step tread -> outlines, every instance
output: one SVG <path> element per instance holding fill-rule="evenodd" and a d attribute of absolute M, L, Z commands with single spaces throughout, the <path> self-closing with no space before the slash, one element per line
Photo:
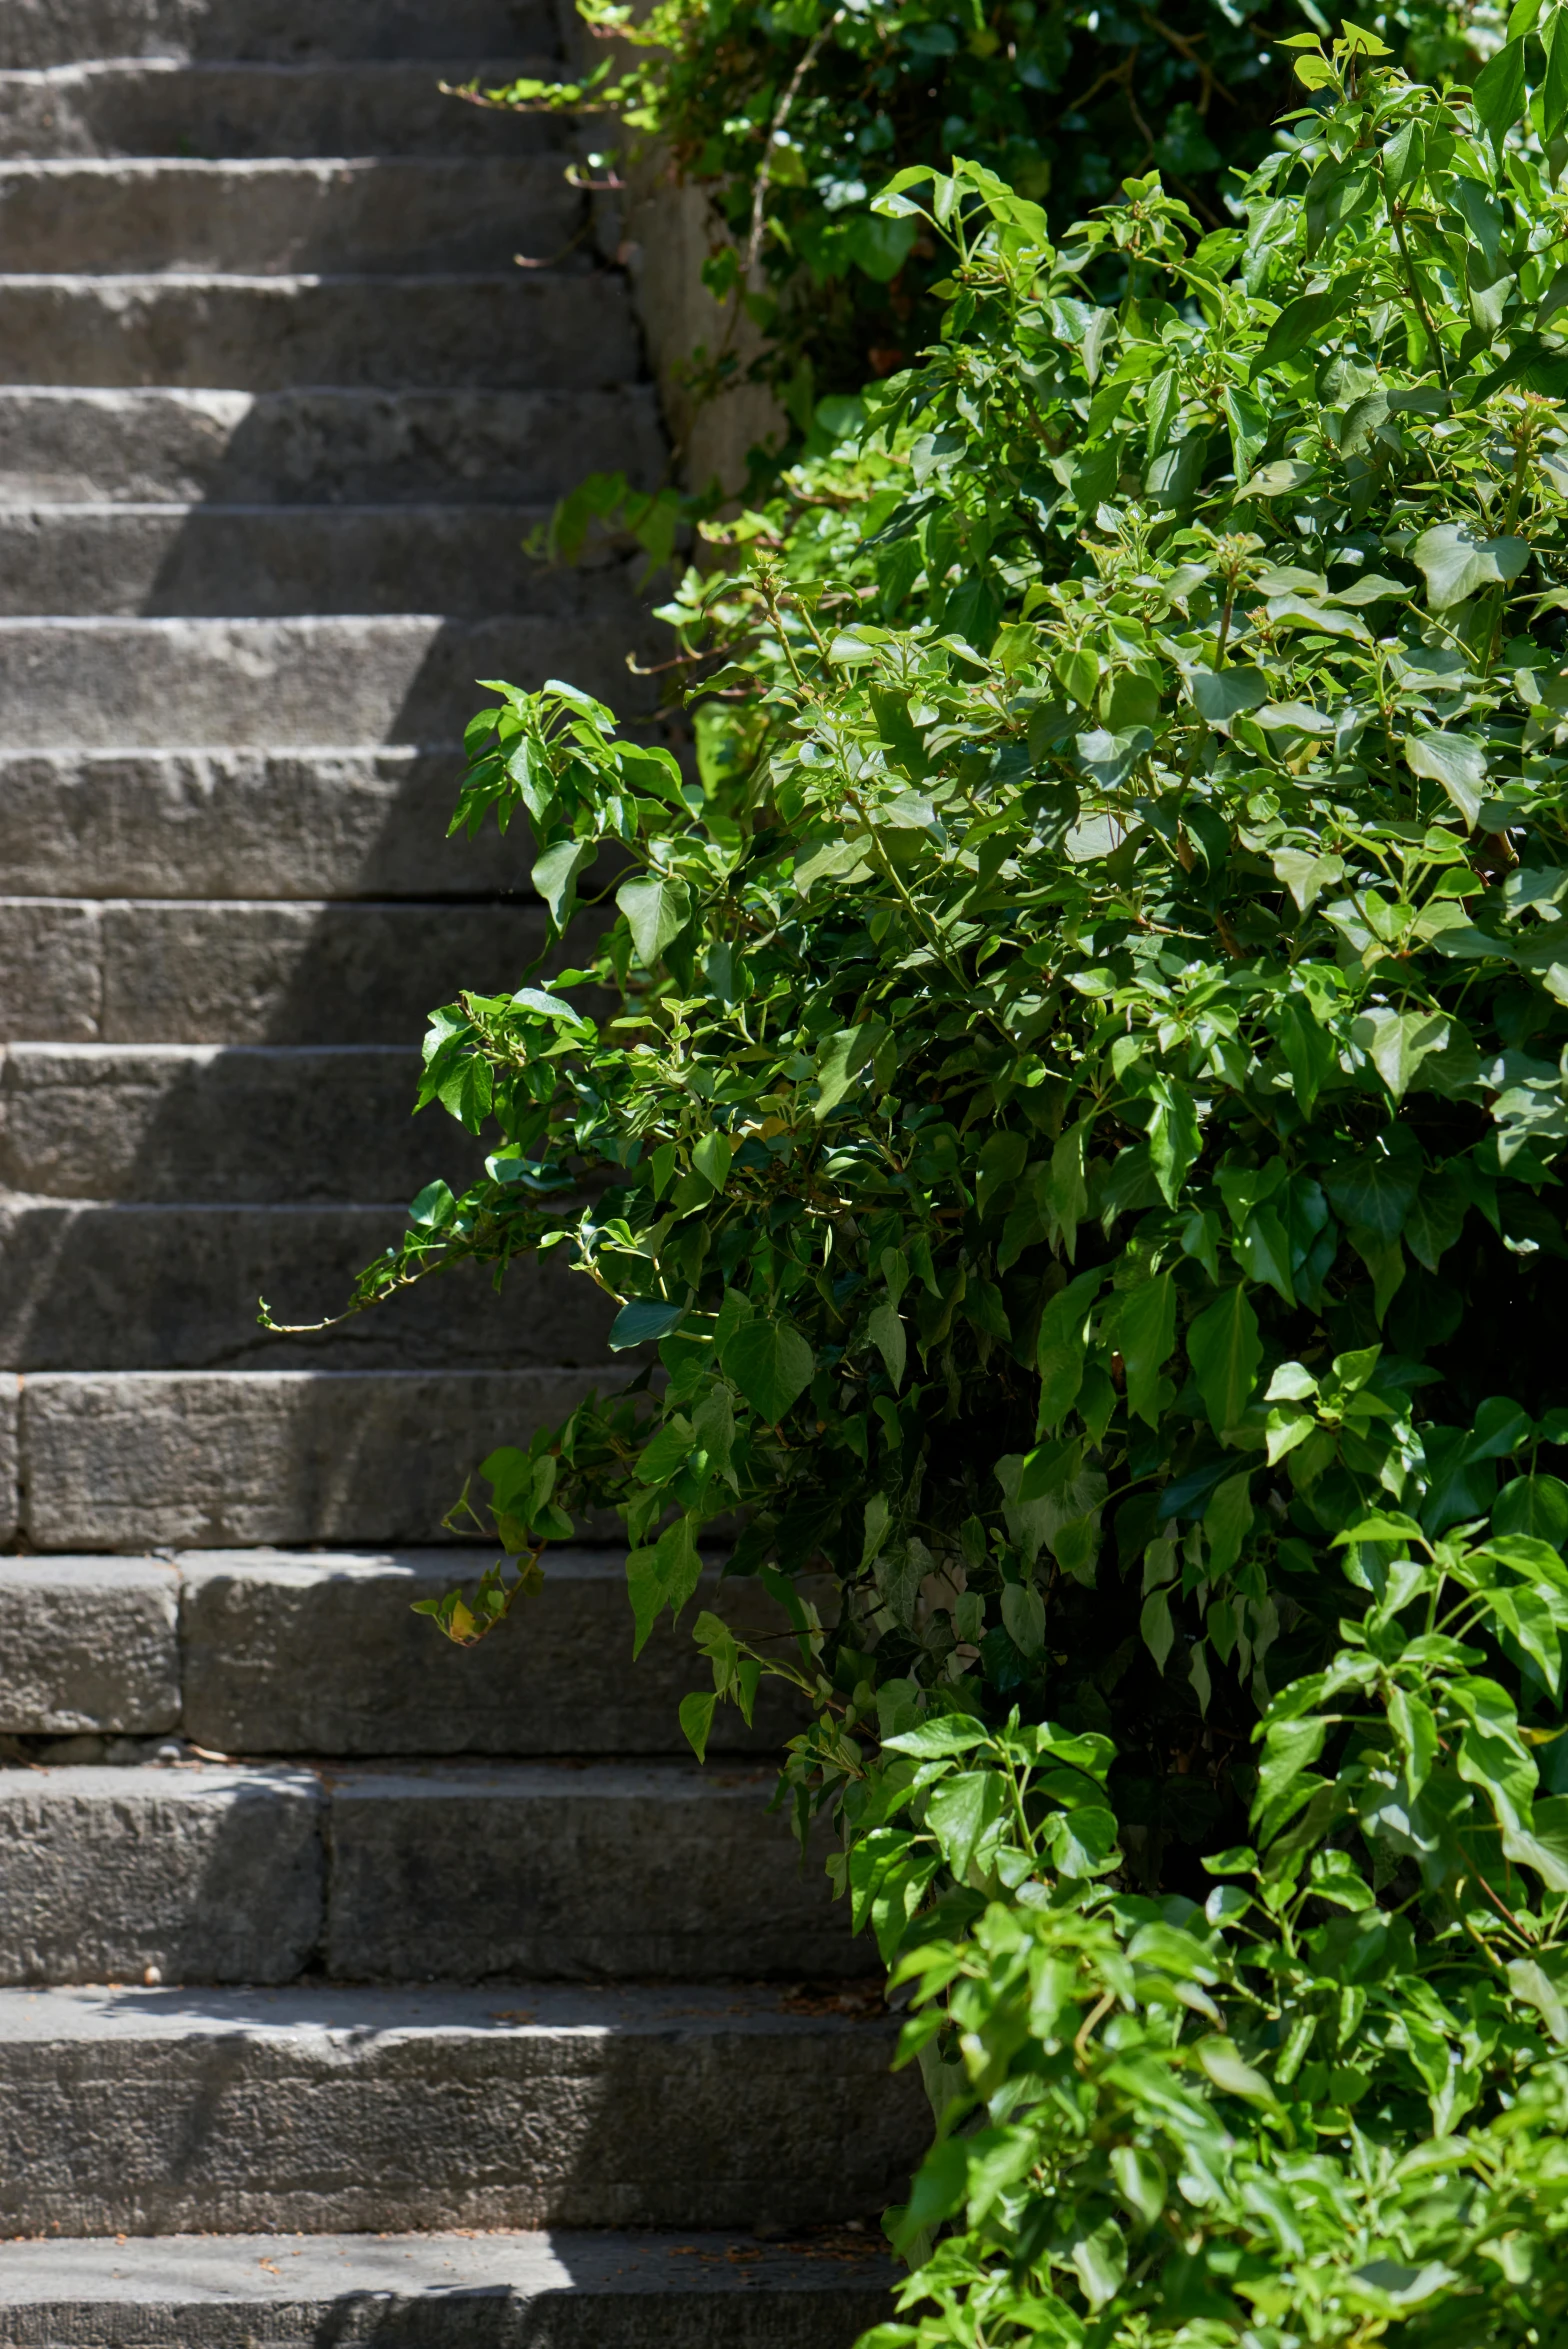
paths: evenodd
<path fill-rule="evenodd" d="M 474 1581 L 491 1552 L 451 1547 L 372 1550 L 189 1550 L 158 1558 L 64 1553 L 0 1559 L 0 1731 L 31 1736 L 158 1736 L 176 1731 L 209 1752 L 332 1757 L 355 1767 L 411 1755 L 488 1768 L 488 1757 L 690 1757 L 678 1726 L 677 1705 L 700 1672 L 687 1627 L 661 1624 L 640 1659 L 632 1660 L 624 1548 L 565 1548 L 548 1554 L 544 1587 L 520 1618 L 474 1651 L 459 1651 L 413 1611 L 413 1602 Z M 798 1724 L 776 1683 L 764 1683 L 752 1728 L 730 1706 L 714 1722 L 711 1756 L 777 1752 Z M 699 1586 L 698 1605 L 713 1606 L 746 1638 L 770 1638 L 782 1621 L 755 1581 L 720 1582 L 715 1565 Z M 801 1594 L 828 1611 L 828 1586 L 811 1579 Z"/>
<path fill-rule="evenodd" d="M 293 1795 L 365 1804 L 446 1801 L 458 1795 L 475 1801 L 615 1804 L 657 1797 L 661 1803 L 752 1806 L 777 1783 L 772 1767 L 727 1761 L 708 1770 L 687 1758 L 612 1760 L 562 1756 L 550 1759 L 464 1759 L 401 1757 L 390 1760 L 191 1758 L 120 1763 L 33 1762 L 0 1766 L 0 1805 L 59 1802 L 109 1808 L 128 1801 L 202 1805 L 245 1793 Z"/>
<path fill-rule="evenodd" d="M 18 505 L 281 504 L 549 504 L 564 485 L 597 468 L 624 470 L 640 486 L 657 481 L 664 461 L 655 390 L 650 384 L 628 383 L 600 390 L 491 392 L 471 387 L 424 393 L 348 387 L 253 393 L 180 387 L 0 386 L 0 487 Z"/>
<path fill-rule="evenodd" d="M 56 2044 L 127 2046 L 224 2040 L 358 2056 L 417 2042 L 539 2043 L 564 2041 L 693 2040 L 893 2041 L 898 2021 L 845 1994 L 804 1995 L 757 1983 L 587 1984 L 516 1980 L 479 1987 L 291 1984 L 270 1988 L 113 1985 L 0 1986 L 0 2048 Z"/>
<path fill-rule="evenodd" d="M 38 179 L 57 184 L 75 178 L 118 186 L 162 179 L 208 182 L 229 178 L 247 183 L 291 180 L 337 182 L 345 176 L 404 175 L 414 178 L 449 177 L 470 182 L 547 179 L 554 183 L 560 163 L 550 156 L 478 157 L 409 156 L 377 152 L 304 157 L 280 156 L 242 158 L 170 156 L 0 158 L 0 193 L 8 182 Z"/>
<path fill-rule="evenodd" d="M 19 1428 L 28 1466 L 23 1527 L 34 1550 L 135 1552 L 151 1545 L 440 1541 L 442 1524 L 474 1463 L 497 1444 L 526 1442 L 537 1427 L 557 1425 L 591 1390 L 612 1391 L 624 1383 L 625 1365 L 595 1371 L 444 1369 L 33 1372 L 22 1383 Z"/>
<path fill-rule="evenodd" d="M 692 1982 L 611 1988 L 513 1979 L 479 1989 L 286 1986 L 271 1991 L 89 1987 L 0 1991 L 0 2088 L 12 2158 L 0 2183 L 0 2224 L 8 2235 L 250 2231 L 260 2225 L 317 2233 L 424 2226 L 799 2226 L 872 2215 L 898 2194 L 930 2133 L 924 2094 L 911 2070 L 889 2074 L 898 2023 L 844 1997 Z"/>
<path fill-rule="evenodd" d="M 876 1968 L 875 1949 L 855 1937 L 825 1874 L 826 1835 L 802 1867 L 786 1822 L 769 1808 L 776 1772 L 764 1765 L 575 1761 L 367 1765 L 219 1762 L 195 1758 L 59 1762 L 0 1768 L 0 1979 L 12 1984 L 133 1982 L 217 1984 L 504 1982 L 830 1981 Z M 866 2001 L 843 1991 L 846 2012 Z"/>
<path fill-rule="evenodd" d="M 0 2309 L 70 2302 L 87 2310 L 96 2304 L 260 2307 L 310 2300 L 338 2303 L 362 2294 L 395 2299 L 456 2292 L 529 2298 L 568 2292 L 607 2297 L 685 2295 L 699 2282 L 703 2292 L 726 2295 L 783 2290 L 814 2295 L 887 2288 L 893 2264 L 871 2238 L 843 2231 L 791 2245 L 714 2232 L 499 2231 L 375 2235 L 212 2235 L 0 2242 Z"/>
<path fill-rule="evenodd" d="M 0 271 L 0 294 L 10 291 L 112 292 L 121 297 L 152 296 L 176 287 L 180 291 L 254 291 L 272 298 L 303 290 L 363 288 L 381 297 L 404 288 L 417 291 L 435 287 L 453 292 L 496 287 L 535 302 L 545 295 L 619 283 L 613 272 L 598 270 L 573 273 L 540 268 L 524 276 L 518 270 L 334 271 L 234 271 L 173 268 L 155 271 Z"/>

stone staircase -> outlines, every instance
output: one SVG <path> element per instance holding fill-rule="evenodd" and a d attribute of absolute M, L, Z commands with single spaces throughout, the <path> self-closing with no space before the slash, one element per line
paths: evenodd
<path fill-rule="evenodd" d="M 685 1633 L 662 1635 L 634 1668 L 620 1557 L 588 1549 L 553 1562 L 545 1594 L 474 1655 L 451 1650 L 409 1606 L 472 1568 L 441 1522 L 472 1465 L 604 1378 L 603 1315 L 570 1278 L 447 1279 L 322 1338 L 275 1340 L 256 1328 L 258 1292 L 293 1322 L 330 1310 L 433 1172 L 460 1182 L 475 1159 L 449 1121 L 408 1121 L 424 1013 L 460 986 L 509 984 L 542 939 L 524 841 L 442 844 L 475 678 L 568 676 L 626 706 L 636 591 L 618 564 L 551 575 L 522 558 L 524 531 L 583 470 L 657 471 L 661 434 L 622 278 L 595 260 L 555 133 L 441 100 L 438 80 L 537 69 L 562 51 L 548 12 L 502 0 L 0 0 L 0 1521 L 0 2239 L 0 2341 L 32 2349 L 317 2349 L 354 2342 L 476 2349 L 843 2349 L 886 2305 L 874 2223 L 922 2140 L 918 2091 L 885 2075 L 891 2036 L 859 1945 L 766 1806 L 784 1717 L 766 1712 L 700 1772 L 682 1754 L 674 1707 L 694 1678 Z"/>

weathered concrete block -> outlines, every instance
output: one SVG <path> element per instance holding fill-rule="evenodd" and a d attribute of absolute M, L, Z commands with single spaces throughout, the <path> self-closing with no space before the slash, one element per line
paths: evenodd
<path fill-rule="evenodd" d="M 544 517 L 539 507 L 495 504 L 278 507 L 99 504 L 67 507 L 47 502 L 0 508 L 0 611 L 11 616 L 43 612 L 126 617 L 400 613 L 408 610 L 411 580 L 418 579 L 420 600 L 449 613 L 484 617 L 497 609 L 551 613 L 564 582 L 526 554 L 523 540 Z"/>
<path fill-rule="evenodd" d="M 0 1041 L 38 1032 L 63 1040 L 87 1040 L 99 1036 L 102 993 L 101 912 L 97 905 L 66 899 L 10 898 L 0 898 Z"/>
<path fill-rule="evenodd" d="M 769 1994 L 732 1988 L 606 1991 L 533 1985 L 518 1991 L 54 1991 L 0 1993 L 0 2222 L 6 2234 L 170 2233 L 267 2227 L 282 2234 L 462 2226 L 803 2226 L 876 2213 L 899 2193 L 930 2134 L 925 2095 L 909 2072 L 889 2077 L 894 2023 L 797 2011 Z"/>
<path fill-rule="evenodd" d="M 255 506 L 548 504 L 564 484 L 594 470 L 623 470 L 636 486 L 656 486 L 665 461 L 665 442 L 653 386 L 634 383 L 591 390 L 511 392 L 469 387 L 433 392 L 305 387 L 263 394 L 186 387 L 0 386 L 0 488 L 14 504 L 173 501 Z M 505 118 L 443 100 L 422 69 L 416 69 L 422 91 L 453 118 L 490 130 Z M 19 78 L 0 73 L 0 142 Z M 206 73 L 186 76 L 148 67 L 155 81 L 194 79 L 199 104 Z M 79 73 L 99 80 L 139 69 L 85 66 Z M 275 77 L 291 92 L 312 78 L 294 69 Z M 357 72 L 340 68 L 334 79 L 362 92 Z M 514 126 L 540 118 L 512 116 Z"/>
<path fill-rule="evenodd" d="M 347 1980 L 620 1979 L 815 1976 L 880 1970 L 875 1943 L 851 1936 L 846 1908 L 832 1901 L 821 1848 L 802 1866 L 787 1819 L 768 1812 L 775 1772 L 677 1765 L 533 1763 L 481 1769 L 434 1765 L 399 1773 L 350 1771 L 332 1778 L 326 1972 Z"/>
<path fill-rule="evenodd" d="M 159 1561 L 62 1557 L 0 1559 L 0 1733 L 19 1735 L 93 1732 L 150 1735 L 175 1728 L 180 1718 L 179 1593 L 177 1572 Z"/>
<path fill-rule="evenodd" d="M 86 58 L 127 58 L 314 61 L 348 57 L 360 59 L 558 55 L 560 34 L 553 9 L 524 0 L 450 0 L 436 13 L 412 0 L 336 0 L 305 15 L 289 0 L 12 0 L 7 25 L 7 50 L 14 65 L 38 69 Z"/>
<path fill-rule="evenodd" d="M 505 114 L 452 103 L 439 87 L 478 75 L 485 87 L 551 75 L 549 58 L 488 59 L 477 65 L 471 55 L 439 64 L 426 60 L 332 61 L 311 68 L 186 64 L 177 59 L 93 59 L 28 73 L 0 73 L 0 154 L 21 157 L 177 156 L 204 151 L 229 157 L 510 154 L 558 150 L 560 130 L 546 116 Z"/>
<path fill-rule="evenodd" d="M 0 1540 L 8 1543 L 15 1539 L 19 1527 L 20 1507 L 20 1467 L 19 1448 L 20 1380 L 14 1375 L 0 1372 Z"/>
<path fill-rule="evenodd" d="M 636 335 L 624 282 L 610 274 L 525 274 L 514 269 L 502 274 L 297 276 L 0 274 L 0 335 L 12 383 L 130 386 L 142 383 L 269 390 L 305 383 L 432 389 L 461 387 L 472 376 L 475 348 L 484 348 L 486 377 L 496 389 L 598 389 L 638 373 Z"/>
<path fill-rule="evenodd" d="M 160 1545 L 251 1545 L 262 1542 L 431 1540 L 477 1462 L 498 1443 L 524 1441 L 535 1427 L 563 1419 L 591 1388 L 618 1382 L 611 1372 L 328 1372 L 33 1374 L 25 1381 L 21 1443 L 29 1540 L 38 1550 L 140 1550 Z"/>
<path fill-rule="evenodd" d="M 0 263 L 45 272 L 105 271 L 130 274 L 171 268 L 250 275 L 310 271 L 473 272 L 505 269 L 518 248 L 544 257 L 562 250 L 583 222 L 584 198 L 567 183 L 561 162 L 549 157 L 401 157 L 382 151 L 368 158 L 317 160 L 273 156 L 250 160 L 177 157 L 7 161 L 0 164 Z"/>
<path fill-rule="evenodd" d="M 91 1767 L 0 1771 L 0 1979 L 14 1984 L 138 1980 L 151 1965 L 170 1983 L 287 1982 L 300 1974 L 320 1940 L 323 1913 L 322 1792 L 313 1774 L 289 1768 Z"/>
<path fill-rule="evenodd" d="M 437 1166 L 455 1186 L 479 1174 L 483 1146 L 446 1116 L 413 1118 L 421 1058 L 416 1050 L 389 1046 L 261 1047 L 33 1043 L 0 1048 L 0 1185 L 38 1198 L 143 1204 L 199 1200 L 209 1205 L 410 1199 Z"/>
<path fill-rule="evenodd" d="M 528 897 L 532 845 L 520 824 L 503 840 L 492 828 L 475 841 L 444 839 L 462 769 L 461 748 L 441 750 L 198 751 L 0 752 L 0 867 L 14 889 L 39 895 L 198 900 L 430 897 L 436 888 L 458 898 L 508 892 Z M 38 1004 L 35 971 L 28 1032 L 37 1038 L 48 1004 Z"/>
<path fill-rule="evenodd" d="M 585 610 L 581 617 L 464 623 L 424 614 L 357 619 L 340 616 L 288 620 L 60 619 L 0 620 L 0 692 L 10 750 L 117 750 L 177 743 L 188 749 L 284 751 L 318 745 L 365 746 L 390 741 L 424 745 L 452 741 L 481 700 L 473 680 L 498 676 L 531 688 L 564 673 L 622 712 L 647 707 L 646 689 L 634 690 L 624 662 L 629 640 L 618 615 Z M 0 285 L 0 340 L 5 334 L 5 295 Z"/>
<path fill-rule="evenodd" d="M 475 1553 L 450 1548 L 378 1554 L 185 1553 L 181 1559 L 185 1726 L 194 1740 L 220 1752 L 349 1756 L 422 1755 L 680 1755 L 687 1750 L 677 1719 L 679 1700 L 709 1677 L 690 1640 L 690 1617 L 674 1628 L 665 1617 L 635 1662 L 623 1550 L 548 1552 L 544 1588 L 476 1649 L 458 1649 L 412 1606 L 477 1576 Z M 715 1714 L 713 1752 L 779 1750 L 799 1720 L 776 1686 L 764 1683 L 751 1732 L 732 1706 Z M 699 1596 L 745 1637 L 776 1636 L 780 1619 L 756 1583 L 712 1577 Z"/>
<path fill-rule="evenodd" d="M 108 903 L 102 910 L 104 967 L 103 1037 L 112 1041 L 419 1045 L 432 1008 L 452 1001 L 463 987 L 500 992 L 515 987 L 544 940 L 545 916 L 536 902 L 480 905 L 163 902 Z"/>
<path fill-rule="evenodd" d="M 14 1202 L 0 1207 L 0 1362 L 27 1371 L 351 1369 L 546 1368 L 602 1362 L 613 1308 L 596 1287 L 552 1256 L 520 1263 L 499 1294 L 485 1269 L 464 1264 L 324 1333 L 313 1326 L 345 1309 L 356 1273 L 400 1238 L 407 1225 L 406 1208 L 382 1206 L 103 1206 Z M 284 1322 L 311 1332 L 295 1338 L 271 1336 L 257 1325 L 257 1299 L 264 1295 Z M 455 1171 L 433 1134 L 429 1172 Z"/>
<path fill-rule="evenodd" d="M 846 2349 L 891 2312 L 892 2262 L 844 2235 L 794 2246 L 684 2230 L 678 2237 L 598 2231 L 531 2235 L 519 2233 L 314 2236 L 284 2244 L 276 2234 L 98 2242 L 23 2240 L 0 2245 L 0 2345 L 21 2349 L 232 2349 L 236 2341 L 278 2349 L 395 2342 L 399 2349 Z"/>

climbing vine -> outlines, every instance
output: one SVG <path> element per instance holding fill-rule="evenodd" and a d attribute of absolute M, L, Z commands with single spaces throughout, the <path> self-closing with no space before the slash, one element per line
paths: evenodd
<path fill-rule="evenodd" d="M 941 340 L 831 421 L 835 442 L 724 531 L 738 568 L 688 577 L 671 608 L 700 720 L 696 775 L 568 685 L 502 689 L 473 722 L 458 824 L 529 822 L 538 890 L 579 964 L 435 1015 L 423 1091 L 494 1146 L 479 1184 L 421 1194 L 402 1250 L 365 1273 L 359 1303 L 460 1261 L 546 1253 L 603 1291 L 628 1383 L 485 1463 L 490 1523 L 513 1561 L 435 1607 L 453 1637 L 483 1637 L 521 1606 L 585 1508 L 621 1510 L 636 1641 L 695 1602 L 706 1542 L 778 1601 L 780 1642 L 741 1641 L 718 1598 L 694 1622 L 711 1679 L 681 1710 L 699 1756 L 716 1711 L 782 1674 L 811 1709 L 784 1771 L 796 1807 L 838 1823 L 837 1877 L 912 2003 L 903 2046 L 931 2086 L 938 2140 L 892 2230 L 913 2271 L 879 2344 L 1558 2343 L 1568 2325 L 1568 1747 L 1561 1698 L 1568 1601 L 1562 1172 L 1568 1149 L 1568 220 L 1568 12 L 1524 3 L 1471 93 L 1412 82 L 1367 31 L 1292 42 L 1307 102 L 1218 229 L 1151 172 L 1066 231 L 979 163 L 898 173 L 874 212 L 946 252 Z"/>

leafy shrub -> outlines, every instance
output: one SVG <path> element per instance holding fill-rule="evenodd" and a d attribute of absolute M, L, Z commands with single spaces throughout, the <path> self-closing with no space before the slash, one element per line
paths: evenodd
<path fill-rule="evenodd" d="M 773 339 L 766 364 L 804 433 L 819 393 L 854 393 L 865 379 L 894 371 L 934 333 L 938 315 L 928 289 L 940 270 L 939 244 L 909 219 L 868 212 L 865 201 L 894 170 L 925 162 L 945 170 L 955 150 L 990 167 L 1062 225 L 1113 194 L 1123 176 L 1157 169 L 1212 227 L 1225 219 L 1232 172 L 1261 161 L 1289 85 L 1283 34 L 1327 19 L 1306 0 L 1280 25 L 1264 25 L 1259 0 L 1174 0 L 1172 5 L 1086 6 L 1086 0 L 814 0 L 662 0 L 645 12 L 608 0 L 577 0 L 590 37 L 615 43 L 581 81 L 565 87 L 529 80 L 485 93 L 495 104 L 603 109 L 631 132 L 657 131 L 680 171 L 710 191 L 720 232 L 706 274 L 721 297 L 735 289 L 748 254 L 762 259 L 768 292 L 753 303 Z M 1403 0 L 1366 18 L 1419 77 L 1469 76 L 1501 38 L 1504 12 L 1440 0 Z"/>
<path fill-rule="evenodd" d="M 459 823 L 527 814 L 556 933 L 596 884 L 617 910 L 580 969 L 436 1015 L 423 1094 L 497 1139 L 485 1179 L 460 1199 L 433 1184 L 398 1259 L 365 1275 L 362 1297 L 455 1261 L 555 1249 L 618 1302 L 612 1345 L 659 1354 L 627 1389 L 486 1464 L 499 1540 L 522 1561 L 439 1611 L 456 1637 L 494 1627 L 587 1505 L 623 1511 L 637 1639 L 695 1595 L 702 1540 L 742 1521 L 727 1572 L 762 1577 L 796 1626 L 788 1660 L 697 1618 L 714 1685 L 682 1709 L 700 1754 L 718 1701 L 750 1703 L 764 1671 L 793 1677 L 814 1706 L 785 1772 L 801 1810 L 835 1808 L 841 1881 L 916 2004 L 906 2036 L 942 2118 L 897 2237 L 919 2264 L 882 2344 L 1013 2343 L 1561 2342 L 1566 2332 L 1568 1750 L 1560 1699 L 1568 1593 L 1560 1180 L 1568 1133 L 1568 669 L 1564 660 L 1568 252 L 1553 174 L 1568 117 L 1568 31 L 1524 7 L 1470 101 L 1410 84 L 1363 32 L 1301 51 L 1314 109 L 1247 185 L 1244 227 L 1209 233 L 1150 176 L 1053 246 L 1042 211 L 976 165 L 902 174 L 880 205 L 951 241 L 943 343 L 841 421 L 847 438 L 727 533 L 749 567 L 685 587 L 674 616 L 705 669 L 700 782 L 566 685 L 503 697 L 474 721 Z M 799 1578 L 825 1566 L 838 1595 L 819 1615 Z"/>

